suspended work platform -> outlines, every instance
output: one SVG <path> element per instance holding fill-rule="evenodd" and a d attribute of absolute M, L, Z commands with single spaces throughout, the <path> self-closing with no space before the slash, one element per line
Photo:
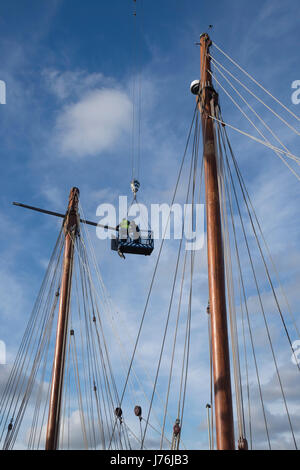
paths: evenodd
<path fill-rule="evenodd" d="M 133 239 L 129 236 L 129 234 L 127 238 L 121 238 L 113 236 L 111 239 L 111 249 L 121 253 L 138 254 L 147 256 L 151 255 L 154 248 L 154 243 L 153 234 L 151 230 L 140 230 L 140 236 L 137 240 Z"/>

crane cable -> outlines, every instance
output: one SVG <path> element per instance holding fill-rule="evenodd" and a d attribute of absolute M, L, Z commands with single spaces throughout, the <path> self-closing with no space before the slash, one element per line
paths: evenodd
<path fill-rule="evenodd" d="M 141 137 L 141 124 L 142 102 L 142 83 L 140 65 L 140 53 L 138 31 L 141 35 L 143 18 L 142 17 L 142 0 L 140 0 L 140 15 L 141 19 L 140 24 L 140 28 L 138 28 L 138 21 L 139 15 L 137 12 L 137 2 L 134 0 L 133 19 L 133 30 L 132 39 L 133 43 L 132 54 L 133 71 L 132 86 L 132 131 L 131 154 L 131 173 L 132 183 L 138 181 L 140 172 Z"/>

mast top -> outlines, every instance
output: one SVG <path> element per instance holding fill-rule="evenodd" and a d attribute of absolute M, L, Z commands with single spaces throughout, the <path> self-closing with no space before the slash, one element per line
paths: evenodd
<path fill-rule="evenodd" d="M 70 192 L 69 197 L 69 203 L 64 225 L 65 232 L 73 233 L 79 233 L 80 228 L 79 227 L 80 223 L 78 215 L 78 208 L 79 196 L 80 192 L 78 188 L 77 187 L 73 187 Z"/>
<path fill-rule="evenodd" d="M 212 44 L 212 42 L 208 33 L 202 33 L 200 36 L 200 43 L 201 69 L 201 75 L 200 80 L 196 80 L 192 81 L 190 85 L 190 89 L 191 93 L 200 97 L 201 97 L 204 87 L 208 92 L 207 98 L 210 103 L 211 98 L 214 98 L 216 104 L 218 104 L 218 95 L 213 86 L 211 73 L 210 72 L 211 68 L 210 63 L 209 49 Z"/>
<path fill-rule="evenodd" d="M 76 193 L 77 197 L 79 197 L 80 193 L 80 192 L 79 188 L 75 187 L 72 187 L 70 191 L 69 198 L 70 200 Z"/>
<path fill-rule="evenodd" d="M 206 39 L 204 40 L 208 42 L 207 48 L 208 46 L 209 48 L 212 44 L 212 42 L 208 33 L 205 32 L 201 34 L 200 37 L 200 41 L 201 43 L 201 39 L 204 38 Z"/>

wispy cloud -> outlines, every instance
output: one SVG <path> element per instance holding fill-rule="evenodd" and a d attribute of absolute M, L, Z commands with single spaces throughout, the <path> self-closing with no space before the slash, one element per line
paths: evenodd
<path fill-rule="evenodd" d="M 56 136 L 59 148 L 62 154 L 71 157 L 80 157 L 94 155 L 101 153 L 114 147 L 116 140 L 121 138 L 122 134 L 127 133 L 130 128 L 131 103 L 128 97 L 124 92 L 114 89 L 103 89 L 92 91 L 75 104 L 66 106 L 58 117 L 56 125 Z"/>

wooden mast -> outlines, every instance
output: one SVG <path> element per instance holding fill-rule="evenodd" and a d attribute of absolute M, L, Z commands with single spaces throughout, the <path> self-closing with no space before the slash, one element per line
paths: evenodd
<path fill-rule="evenodd" d="M 70 192 L 68 209 L 64 223 L 65 239 L 62 276 L 60 292 L 60 298 L 55 349 L 53 368 L 48 420 L 46 439 L 46 450 L 56 450 L 58 443 L 60 415 L 62 393 L 65 358 L 65 352 L 68 324 L 73 263 L 74 245 L 76 234 L 79 230 L 78 223 L 78 206 L 79 192 L 78 188 L 72 188 Z"/>
<path fill-rule="evenodd" d="M 235 449 L 230 368 L 226 306 L 224 262 L 220 210 L 215 140 L 213 122 L 211 115 L 211 104 L 217 103 L 217 94 L 213 88 L 210 72 L 210 63 L 209 48 L 211 44 L 209 36 L 205 33 L 200 36 L 201 76 L 199 94 L 199 109 L 201 113 L 203 138 L 205 179 L 206 204 L 207 238 L 208 269 L 212 343 L 212 351 L 214 382 L 215 410 L 217 449 L 222 450 Z"/>

